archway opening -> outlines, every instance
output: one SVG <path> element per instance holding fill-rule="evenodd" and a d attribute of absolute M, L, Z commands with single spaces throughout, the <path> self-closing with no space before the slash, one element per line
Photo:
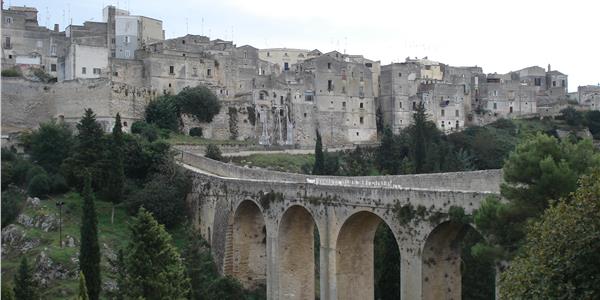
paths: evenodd
<path fill-rule="evenodd" d="M 495 299 L 495 274 L 493 262 L 482 257 L 474 256 L 472 249 L 475 244 L 483 240 L 481 236 L 474 228 L 467 224 L 449 221 L 439 225 L 431 232 L 426 241 L 422 254 L 422 281 L 423 299 Z"/>
<path fill-rule="evenodd" d="M 376 294 L 378 299 L 400 299 L 400 256 L 396 239 L 390 229 L 381 218 L 370 212 L 360 212 L 351 216 L 342 226 L 338 236 L 336 250 L 337 250 L 336 261 L 337 299 L 375 299 Z M 383 255 L 392 261 L 384 261 L 375 255 Z M 397 271 L 391 279 L 382 277 Z M 389 280 L 396 280 L 397 277 L 397 283 L 385 282 Z"/>
<path fill-rule="evenodd" d="M 251 290 L 262 289 L 266 288 L 266 230 L 264 218 L 258 206 L 253 201 L 243 201 L 237 208 L 231 228 L 230 241 L 231 249 L 226 249 L 225 264 L 225 274 L 230 275 L 239 280 L 245 289 Z"/>
<path fill-rule="evenodd" d="M 317 281 L 318 282 L 318 243 L 317 245 L 318 232 L 313 217 L 304 207 L 298 206 L 291 206 L 283 215 L 279 227 L 279 233 L 278 237 L 279 243 L 279 266 L 278 275 L 280 299 L 308 299 L 312 300 L 319 296 Z"/>

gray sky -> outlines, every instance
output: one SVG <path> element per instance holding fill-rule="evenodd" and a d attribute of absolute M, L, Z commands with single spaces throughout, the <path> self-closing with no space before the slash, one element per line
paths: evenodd
<path fill-rule="evenodd" d="M 50 27 L 55 23 L 61 23 L 61 30 L 72 20 L 73 24 L 80 24 L 87 20 L 102 21 L 102 7 L 111 3 L 134 14 L 162 19 L 167 38 L 181 36 L 187 33 L 208 35 L 212 38 L 231 39 L 239 46 L 249 44 L 258 48 L 277 47 L 317 49 L 326 52 L 332 50 L 363 55 L 371 59 L 381 60 L 382 64 L 403 61 L 407 56 L 428 58 L 456 66 L 479 65 L 488 73 L 504 73 L 534 65 L 545 67 L 550 63 L 553 68 L 569 75 L 569 91 L 575 91 L 578 85 L 600 84 L 600 0 L 573 0 L 567 1 L 545 0 L 503 0 L 499 1 L 465 0 L 390 1 L 378 0 L 361 1 L 349 0 L 301 0 L 297 1 L 277 0 L 217 0 L 203 1 L 122 0 L 5 0 L 5 5 L 22 5 L 38 7 L 39 23 Z"/>

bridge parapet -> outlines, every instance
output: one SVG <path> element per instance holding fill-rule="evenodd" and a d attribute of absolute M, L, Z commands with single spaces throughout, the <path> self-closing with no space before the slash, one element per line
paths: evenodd
<path fill-rule="evenodd" d="M 410 175 L 370 176 L 357 176 L 353 177 L 341 176 L 318 176 L 274 171 L 262 169 L 243 167 L 210 159 L 194 153 L 182 151 L 177 158 L 180 162 L 219 176 L 232 178 L 247 179 L 253 179 L 267 181 L 290 182 L 307 183 L 321 185 L 369 187 L 378 187 L 402 189 L 402 188 L 436 190 L 470 191 L 499 193 L 499 185 L 502 181 L 502 171 L 498 169 L 462 172 L 438 173 Z"/>

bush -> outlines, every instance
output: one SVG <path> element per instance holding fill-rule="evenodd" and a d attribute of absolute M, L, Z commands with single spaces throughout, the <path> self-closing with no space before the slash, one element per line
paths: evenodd
<path fill-rule="evenodd" d="M 61 174 L 54 174 L 51 178 L 51 192 L 55 194 L 66 193 L 69 189 L 66 180 Z"/>
<path fill-rule="evenodd" d="M 34 167 L 33 166 L 29 161 L 21 159 L 19 159 L 13 164 L 12 177 L 12 181 L 15 185 L 22 186 L 27 182 L 27 174 L 30 168 Z"/>
<path fill-rule="evenodd" d="M 207 146 L 206 151 L 205 157 L 215 160 L 220 161 L 224 160 L 223 159 L 221 151 L 218 146 L 211 144 Z"/>
<path fill-rule="evenodd" d="M 203 129 L 200 127 L 194 127 L 189 130 L 189 135 L 192 136 L 199 137 L 203 137 Z"/>
<path fill-rule="evenodd" d="M 563 119 L 565 120 L 568 125 L 573 126 L 580 126 L 583 122 L 583 114 L 580 112 L 574 109 L 574 108 L 570 106 L 560 111 L 561 114 Z"/>
<path fill-rule="evenodd" d="M 5 70 L 2 70 L 1 72 L 1 76 L 4 77 L 17 77 L 21 76 L 21 74 L 19 70 L 15 69 L 9 69 Z"/>
<path fill-rule="evenodd" d="M 2 147 L 1 150 L 1 161 L 4 162 L 11 161 L 15 161 L 17 158 L 17 156 L 15 152 L 11 149 L 5 148 L 7 147 Z"/>
<path fill-rule="evenodd" d="M 9 185 L 9 184 L 13 183 L 13 165 L 9 162 L 2 161 L 1 166 L 1 188 L 3 192 Z"/>
<path fill-rule="evenodd" d="M 40 128 L 27 135 L 24 139 L 24 143 L 28 151 L 31 156 L 31 160 L 42 167 L 49 172 L 53 173 L 58 171 L 62 162 L 70 156 L 70 151 L 73 144 L 72 132 L 65 124 L 57 124 L 53 122 L 49 122 L 40 124 Z"/>
<path fill-rule="evenodd" d="M 214 299 L 231 300 L 244 299 L 244 290 L 242 286 L 239 281 L 232 277 L 227 276 L 225 277 L 221 277 L 213 281 L 208 288 L 207 295 L 207 299 Z"/>
<path fill-rule="evenodd" d="M 11 188 L 2 192 L 1 197 L 2 198 L 1 205 L 1 224 L 2 228 L 12 223 L 17 217 L 21 212 L 24 203 L 25 195 L 16 188 Z"/>
<path fill-rule="evenodd" d="M 45 170 L 41 167 L 36 165 L 32 165 L 32 167 L 28 169 L 27 173 L 26 174 L 26 182 L 28 183 L 36 176 L 40 174 L 43 174 L 47 176 L 47 174 Z"/>
<path fill-rule="evenodd" d="M 47 195 L 50 191 L 50 180 L 47 174 L 43 173 L 39 173 L 32 178 L 29 182 L 27 190 L 30 196 L 35 197 L 43 197 Z"/>

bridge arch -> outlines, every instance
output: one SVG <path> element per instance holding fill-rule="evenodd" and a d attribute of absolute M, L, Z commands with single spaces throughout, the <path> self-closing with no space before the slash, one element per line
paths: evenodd
<path fill-rule="evenodd" d="M 480 233 L 470 224 L 451 221 L 444 221 L 435 227 L 427 236 L 421 252 L 422 256 L 422 299 L 440 299 L 455 300 L 463 298 L 463 280 L 462 273 L 464 271 L 465 264 L 462 251 L 463 241 L 468 234 L 476 234 L 479 239 L 483 239 Z M 482 273 L 477 280 L 479 285 L 486 286 L 486 278 L 481 277 Z"/>
<path fill-rule="evenodd" d="M 224 273 L 238 279 L 246 289 L 255 289 L 262 285 L 266 285 L 266 264 L 267 260 L 266 249 L 267 236 L 264 216 L 258 204 L 250 200 L 243 200 L 236 208 L 227 232 L 224 265 Z"/>
<path fill-rule="evenodd" d="M 388 223 L 376 213 L 369 211 L 358 211 L 351 215 L 343 222 L 338 234 L 336 244 L 336 273 L 337 299 L 374 299 L 375 292 L 374 271 L 374 242 L 376 232 L 380 224 L 384 224 L 391 229 Z M 393 233 L 395 244 L 398 245 L 397 238 Z M 400 263 L 399 261 L 390 263 Z"/>
<path fill-rule="evenodd" d="M 315 299 L 315 229 L 318 236 L 318 227 L 312 214 L 309 210 L 300 205 L 292 205 L 285 210 L 280 220 L 278 234 L 278 274 L 280 299 Z"/>

